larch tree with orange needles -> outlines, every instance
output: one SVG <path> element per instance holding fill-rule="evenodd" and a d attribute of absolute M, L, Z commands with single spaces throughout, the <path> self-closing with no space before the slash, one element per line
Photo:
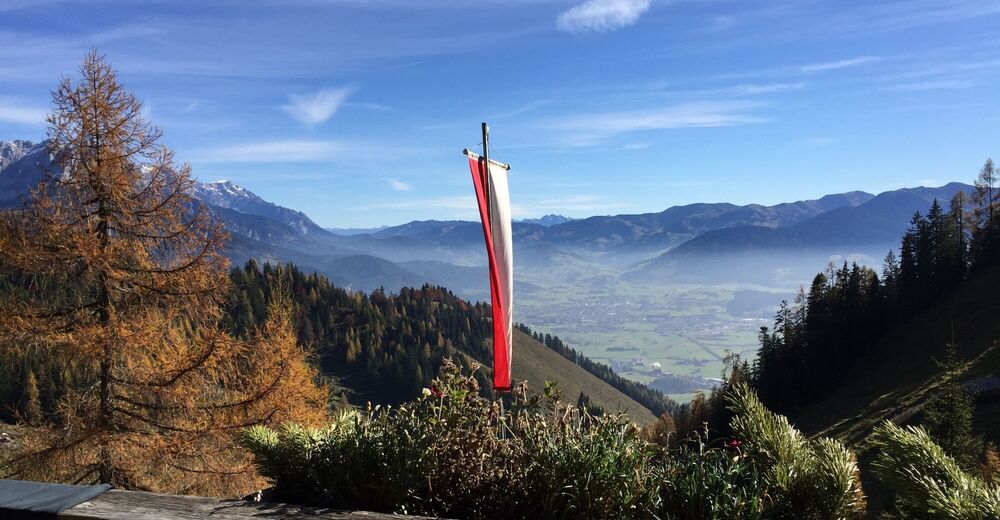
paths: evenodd
<path fill-rule="evenodd" d="M 58 408 L 58 419 L 24 442 L 22 454 L 11 463 L 11 475 L 49 480 L 109 483 L 119 487 L 178 492 L 229 494 L 246 491 L 259 483 L 246 453 L 232 441 L 243 427 L 293 420 L 316 424 L 325 417 L 327 391 L 315 383 L 316 374 L 296 340 L 288 301 L 271 307 L 269 320 L 247 338 L 234 338 L 220 328 L 222 304 L 229 294 L 226 259 L 221 255 L 225 234 L 209 212 L 189 195 L 193 183 L 188 165 L 175 165 L 172 152 L 158 143 L 161 133 L 143 117 L 141 101 L 124 89 L 104 57 L 93 51 L 84 59 L 77 84 L 65 77 L 53 93 L 54 110 L 48 119 L 48 141 L 55 167 L 25 201 L 24 208 L 0 215 L 0 266 L 23 290 L 0 295 L 0 345 L 7 359 L 42 355 L 73 370 L 75 375 Z"/>

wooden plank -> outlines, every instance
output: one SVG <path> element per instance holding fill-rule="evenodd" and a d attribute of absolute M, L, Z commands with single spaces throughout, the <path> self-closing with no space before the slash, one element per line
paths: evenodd
<path fill-rule="evenodd" d="M 59 514 L 57 518 L 71 520 L 179 520 L 211 518 L 221 520 L 233 520 L 263 518 L 274 520 L 297 519 L 326 520 L 398 520 L 402 518 L 413 519 L 425 518 L 366 512 L 352 512 L 275 503 L 256 503 L 239 500 L 222 500 L 214 498 L 160 494 L 134 491 L 110 490 L 94 499 L 80 504 Z"/>

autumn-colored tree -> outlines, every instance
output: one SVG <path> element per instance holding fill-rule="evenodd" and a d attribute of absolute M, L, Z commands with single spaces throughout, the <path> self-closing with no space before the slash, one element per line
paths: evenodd
<path fill-rule="evenodd" d="M 292 420 L 315 423 L 324 419 L 327 391 L 315 384 L 315 372 L 297 343 L 287 300 L 272 300 L 268 319 L 254 333 L 238 339 L 224 332 L 220 324 L 222 305 L 229 294 L 227 263 L 221 252 L 225 235 L 216 221 L 188 194 L 193 183 L 188 165 L 175 165 L 172 152 L 157 142 L 162 134 L 143 117 L 141 101 L 124 89 L 104 57 L 92 51 L 83 61 L 79 83 L 65 77 L 53 94 L 54 110 L 48 119 L 48 142 L 55 165 L 20 210 L 0 216 L 0 262 L 8 278 L 25 289 L 0 295 L 0 346 L 9 360 L 20 353 L 75 367 L 77 384 L 65 390 L 54 425 L 24 442 L 24 451 L 10 468 L 13 475 L 50 480 L 109 483 L 119 487 L 182 492 L 229 494 L 245 491 L 258 482 L 247 455 L 231 441 L 243 427 Z"/>

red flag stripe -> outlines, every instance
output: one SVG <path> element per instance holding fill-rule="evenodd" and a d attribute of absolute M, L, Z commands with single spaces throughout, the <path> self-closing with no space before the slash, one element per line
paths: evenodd
<path fill-rule="evenodd" d="M 470 158 L 469 162 L 476 194 L 488 256 L 493 324 L 493 344 L 494 348 L 493 365 L 493 381 L 494 389 L 498 391 L 509 391 L 511 387 L 510 358 L 510 346 L 507 339 L 508 326 L 506 316 L 505 309 L 509 302 L 504 302 L 500 288 L 500 276 L 498 271 L 493 238 L 493 232 L 490 216 L 490 202 L 488 196 L 488 179 L 489 173 L 483 159 L 475 159 Z"/>

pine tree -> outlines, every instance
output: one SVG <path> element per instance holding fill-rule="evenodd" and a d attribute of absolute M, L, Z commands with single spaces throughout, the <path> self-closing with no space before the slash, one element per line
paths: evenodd
<path fill-rule="evenodd" d="M 141 102 L 123 88 L 105 58 L 92 51 L 83 61 L 78 84 L 65 77 L 53 94 L 54 110 L 48 120 L 48 146 L 60 171 L 49 172 L 48 179 L 32 192 L 24 208 L 0 217 L 0 262 L 10 278 L 23 281 L 25 291 L 0 294 L 0 338 L 15 338 L 0 345 L 9 360 L 30 348 L 65 366 L 74 366 L 81 377 L 78 387 L 68 388 L 59 408 L 59 427 L 24 441 L 24 452 L 14 464 L 16 475 L 84 483 L 96 481 L 129 488 L 228 494 L 244 491 L 257 482 L 246 453 L 233 444 L 233 435 L 243 426 L 294 419 L 315 422 L 325 416 L 325 390 L 314 385 L 315 371 L 306 363 L 306 354 L 296 343 L 288 302 L 275 299 L 259 329 L 243 340 L 221 331 L 223 303 L 229 294 L 227 263 L 220 251 L 226 235 L 190 197 L 190 168 L 173 163 L 173 152 L 158 144 L 161 133 L 144 119 Z"/>
<path fill-rule="evenodd" d="M 968 470 L 974 468 L 983 450 L 983 441 L 972 433 L 974 410 L 974 404 L 971 396 L 966 392 L 959 379 L 963 371 L 963 365 L 958 355 L 956 346 L 950 342 L 946 347 L 944 359 L 941 363 L 943 381 L 924 407 L 924 428 L 934 441 L 939 445 L 964 468 Z"/>
<path fill-rule="evenodd" d="M 937 199 L 935 197 L 927 217 L 927 251 L 926 270 L 929 280 L 929 289 L 931 296 L 935 296 L 947 288 L 944 283 L 949 267 L 946 257 L 948 246 L 947 234 L 948 228 L 944 211 Z"/>
<path fill-rule="evenodd" d="M 963 191 L 957 191 L 949 203 L 947 253 L 949 266 L 948 281 L 950 287 L 964 278 L 968 268 L 969 260 L 968 256 L 969 242 L 965 209 L 967 202 L 967 197 Z"/>
<path fill-rule="evenodd" d="M 894 299 L 898 293 L 898 287 L 900 276 L 900 267 L 899 262 L 894 251 L 890 250 L 884 258 L 883 267 L 883 282 L 887 298 Z"/>
<path fill-rule="evenodd" d="M 994 207 L 998 194 L 996 193 L 997 175 L 992 159 L 987 159 L 974 184 L 975 189 L 971 200 L 974 206 L 973 215 L 975 220 L 977 251 L 977 261 L 984 265 L 992 263 L 995 259 L 994 249 L 997 241 L 997 237 Z"/>
<path fill-rule="evenodd" d="M 918 296 L 920 289 L 918 282 L 918 237 L 922 226 L 922 216 L 917 212 L 911 219 L 911 225 L 901 240 L 899 267 L 899 292 L 902 297 L 901 301 L 906 302 L 907 305 Z"/>

